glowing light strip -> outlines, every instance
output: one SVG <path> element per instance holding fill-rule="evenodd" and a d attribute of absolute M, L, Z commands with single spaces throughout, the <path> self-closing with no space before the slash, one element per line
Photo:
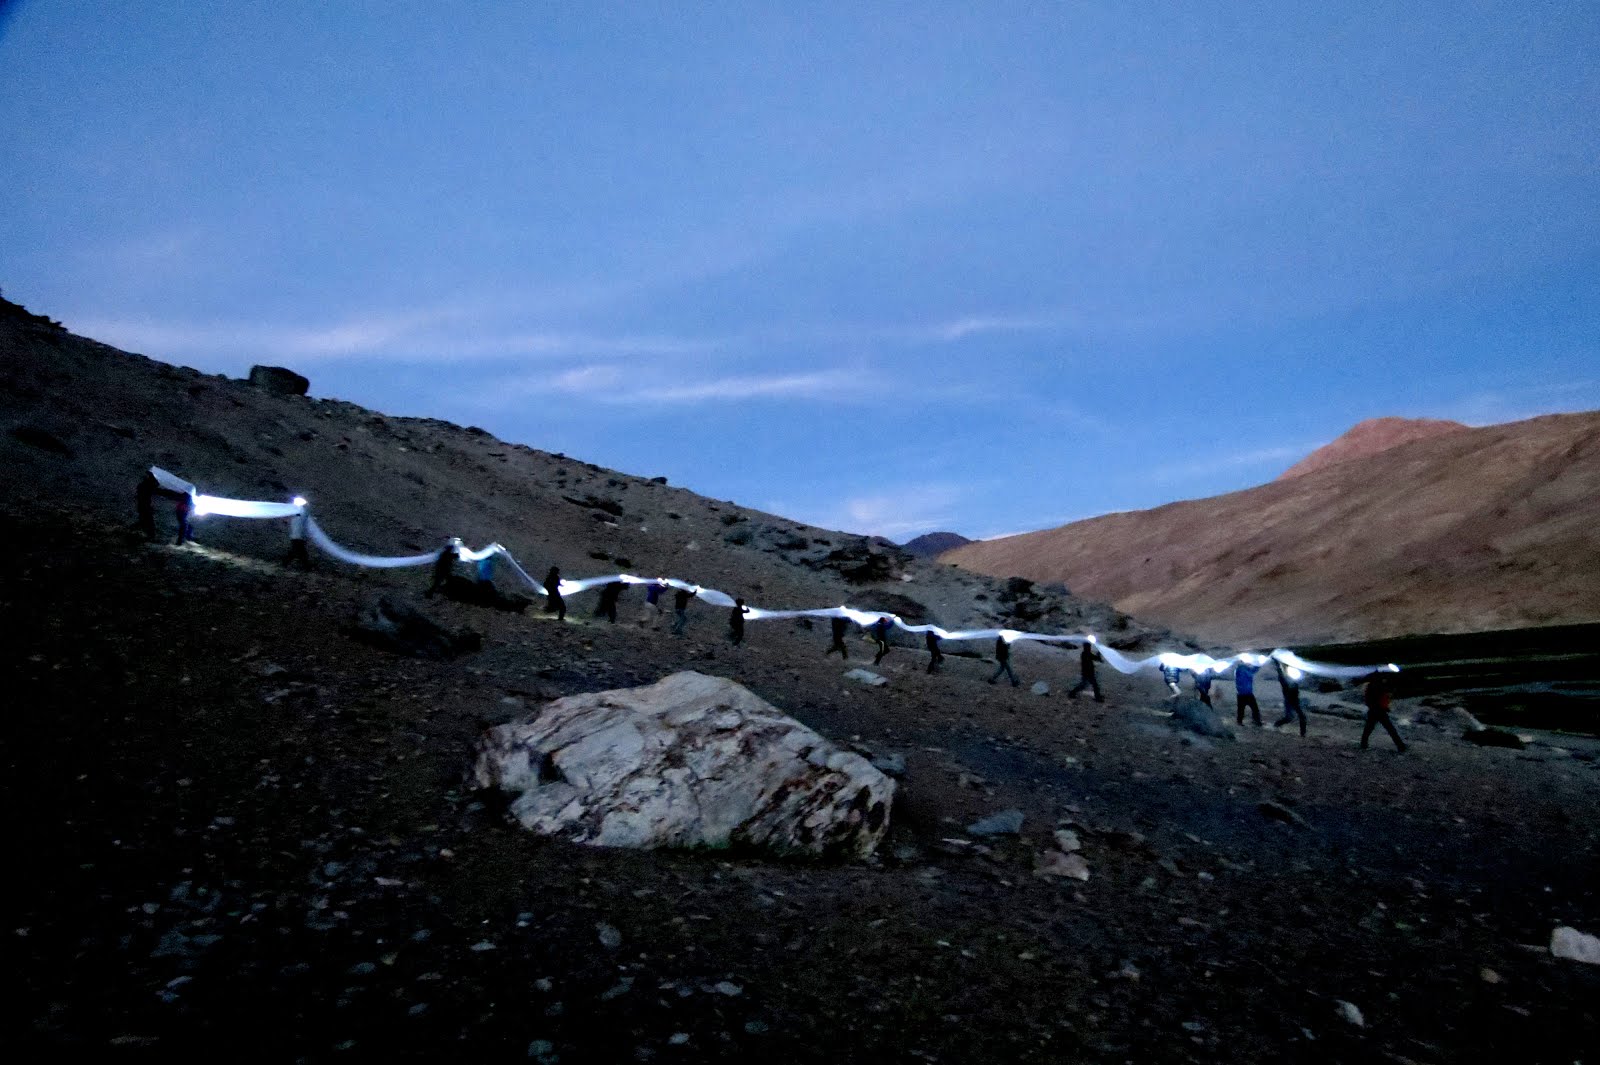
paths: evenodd
<path fill-rule="evenodd" d="M 1008 629 L 948 630 L 933 624 L 910 625 L 893 613 L 860 610 L 844 605 L 806 610 L 772 610 L 747 606 L 747 621 L 794 619 L 805 617 L 846 618 L 864 628 L 886 618 L 898 629 L 913 634 L 933 633 L 942 641 L 1002 640 L 1009 644 L 1020 641 L 1094 646 L 1105 663 L 1124 675 L 1162 668 L 1221 674 L 1240 662 L 1259 668 L 1272 659 L 1282 664 L 1291 680 L 1300 680 L 1300 673 L 1354 680 L 1378 672 L 1400 672 L 1397 664 L 1345 666 L 1306 660 L 1289 649 L 1275 649 L 1269 656 L 1245 651 L 1220 660 L 1204 653 L 1182 654 L 1168 651 L 1134 659 L 1102 643 L 1095 634 L 1047 634 Z M 369 568 L 398 568 L 431 565 L 438 559 L 439 551 L 410 556 L 375 556 L 354 551 L 332 540 L 310 514 L 309 508 L 299 496 L 294 503 L 257 502 L 198 494 L 193 485 L 160 468 L 149 468 L 163 487 L 195 496 L 197 513 L 246 518 L 304 517 L 306 532 L 319 549 L 340 561 Z M 623 573 L 561 581 L 557 589 L 563 597 L 613 583 L 654 585 L 693 592 L 696 598 L 713 606 L 734 607 L 736 598 L 724 592 L 675 578 L 650 578 Z M 459 538 L 451 538 L 460 560 L 473 562 L 498 554 L 536 594 L 547 594 L 542 584 L 534 580 L 503 545 L 496 542 L 479 549 L 468 549 Z"/>

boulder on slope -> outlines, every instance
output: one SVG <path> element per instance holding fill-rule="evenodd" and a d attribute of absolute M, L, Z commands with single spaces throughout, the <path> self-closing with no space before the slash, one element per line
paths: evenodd
<path fill-rule="evenodd" d="M 732 681 L 685 670 L 647 686 L 570 696 L 548 703 L 532 718 L 490 728 L 480 740 L 472 777 L 477 788 L 495 787 L 513 795 L 509 812 L 523 826 L 539 834 L 592 845 L 634 848 L 725 847 L 826 858 L 862 858 L 871 854 L 886 832 L 895 783 L 860 755 L 838 747 Z"/>

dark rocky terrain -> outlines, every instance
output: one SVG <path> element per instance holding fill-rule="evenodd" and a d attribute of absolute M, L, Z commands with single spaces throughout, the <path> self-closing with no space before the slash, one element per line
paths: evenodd
<path fill-rule="evenodd" d="M 953 532 L 931 532 L 917 536 L 903 545 L 903 549 L 914 556 L 925 558 L 935 558 L 945 552 L 972 542 L 969 538 Z"/>
<path fill-rule="evenodd" d="M 310 574 L 280 568 L 282 528 L 205 521 L 195 546 L 148 545 L 129 528 L 133 478 L 154 460 L 219 491 L 259 497 L 304 490 L 332 532 L 374 551 L 425 549 L 447 532 L 508 543 L 531 568 L 558 560 L 571 575 L 623 566 L 689 577 L 778 606 L 883 600 L 958 624 L 1005 616 L 1049 628 L 1093 625 L 1133 646 L 1182 643 L 1103 607 L 902 557 L 877 546 L 438 423 L 390 419 L 335 401 L 286 397 L 124 355 L 15 316 L 0 326 L 3 383 L 0 609 L 7 631 L 3 793 L 13 864 L 4 1042 L 15 1059 L 108 1059 L 645 1061 L 1575 1061 L 1600 1042 L 1600 969 L 1554 958 L 1544 948 L 1557 924 L 1600 932 L 1600 770 L 1593 741 L 1542 733 L 1523 751 L 1465 745 L 1448 696 L 1400 700 L 1411 752 L 1357 751 L 1357 694 L 1315 691 L 1310 738 L 1266 729 L 1210 740 L 1173 728 L 1158 680 L 1105 675 L 1107 702 L 1065 700 L 1076 660 L 1035 646 L 1018 647 L 1022 689 L 984 685 L 990 664 L 952 654 L 938 677 L 909 646 L 884 659 L 885 688 L 848 684 L 822 630 L 791 622 L 752 624 L 746 647 L 727 646 L 720 612 L 699 608 L 682 640 L 628 596 L 621 624 L 590 621 L 581 597 L 566 624 L 421 597 L 424 574 L 356 572 L 321 559 Z M 463 789 L 478 734 L 560 695 L 647 683 L 683 667 L 732 678 L 835 741 L 906 762 L 886 846 L 863 864 L 778 862 L 736 853 L 639 853 L 542 842 L 507 824 L 496 796 Z M 482 649 L 445 662 L 400 657 L 351 639 L 351 621 L 381 593 L 482 635 Z M 1090 879 L 1057 875 L 1058 829 L 1076 834 Z M 1022 813 L 1020 833 L 977 838 L 964 827 L 1006 809 Z"/>

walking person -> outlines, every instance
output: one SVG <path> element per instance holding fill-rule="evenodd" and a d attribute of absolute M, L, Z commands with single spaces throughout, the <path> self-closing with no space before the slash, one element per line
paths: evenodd
<path fill-rule="evenodd" d="M 733 646 L 739 646 L 744 639 L 745 616 L 748 611 L 743 598 L 736 598 L 734 606 L 731 610 L 729 618 L 729 636 Z"/>
<path fill-rule="evenodd" d="M 1258 727 L 1262 725 L 1261 711 L 1253 690 L 1254 678 L 1260 667 L 1247 661 L 1246 656 L 1241 655 L 1235 667 L 1234 680 L 1236 694 L 1237 724 L 1243 726 L 1245 719 L 1245 711 L 1247 707 L 1252 711 L 1254 725 Z"/>
<path fill-rule="evenodd" d="M 192 539 L 192 531 L 191 518 L 193 507 L 193 499 L 189 493 L 178 492 L 175 499 L 175 514 L 177 525 L 177 531 L 175 545 L 180 546 Z"/>
<path fill-rule="evenodd" d="M 1020 682 L 1012 670 L 1010 662 L 1010 644 L 1003 635 L 996 638 L 995 649 L 995 657 L 998 664 L 994 674 L 987 680 L 992 686 L 1002 674 L 1009 677 L 1013 687 L 1020 687 Z"/>
<path fill-rule="evenodd" d="M 662 591 L 665 585 L 659 580 L 647 583 L 645 599 L 647 616 L 652 610 L 658 616 L 661 612 L 660 599 Z"/>
<path fill-rule="evenodd" d="M 891 623 L 888 617 L 880 616 L 868 629 L 877 647 L 877 651 L 872 664 L 877 665 L 892 650 L 887 640 L 887 636 Z"/>
<path fill-rule="evenodd" d="M 1208 667 L 1203 666 L 1193 672 L 1195 692 L 1200 701 L 1208 707 L 1213 707 L 1211 689 L 1214 679 Z"/>
<path fill-rule="evenodd" d="M 1103 659 L 1096 646 L 1096 639 L 1091 635 L 1080 647 L 1080 682 L 1068 693 L 1070 698 L 1074 699 L 1086 689 L 1092 689 L 1095 701 L 1103 703 L 1104 698 L 1098 683 L 1095 663 Z"/>
<path fill-rule="evenodd" d="M 1280 660 L 1275 660 L 1275 666 L 1285 705 L 1284 715 L 1274 726 L 1281 727 L 1292 722 L 1298 717 L 1300 734 L 1303 738 L 1307 733 L 1307 719 L 1302 706 L 1298 682 L 1302 674 L 1300 670 L 1292 666 L 1287 666 Z"/>
<path fill-rule="evenodd" d="M 611 623 L 615 623 L 617 619 L 618 601 L 625 587 L 624 583 L 617 581 L 613 581 L 602 587 L 597 605 L 593 615 L 596 619 L 604 617 Z"/>
<path fill-rule="evenodd" d="M 836 617 L 831 619 L 830 627 L 831 633 L 831 643 L 825 654 L 825 658 L 838 650 L 844 660 L 849 660 L 845 639 L 850 621 L 847 617 Z"/>
<path fill-rule="evenodd" d="M 1180 683 L 1183 670 L 1162 661 L 1160 668 L 1162 678 L 1169 690 L 1168 698 L 1177 698 L 1181 693 Z"/>
<path fill-rule="evenodd" d="M 683 635 L 687 620 L 687 608 L 691 599 L 695 597 L 697 592 L 686 589 L 676 589 L 674 600 L 674 620 L 670 634 L 679 636 Z"/>
<path fill-rule="evenodd" d="M 547 597 L 547 612 L 555 613 L 559 621 L 564 621 L 566 614 L 566 606 L 565 601 L 560 591 L 561 578 L 559 568 L 553 565 L 549 570 L 543 584 Z"/>
<path fill-rule="evenodd" d="M 930 656 L 926 672 L 930 674 L 936 673 L 944 658 L 940 645 L 940 639 L 936 633 L 931 629 L 925 633 L 925 645 Z"/>
<path fill-rule="evenodd" d="M 147 470 L 136 486 L 137 529 L 144 534 L 147 540 L 152 542 L 157 539 L 153 503 L 155 495 L 160 492 L 159 483 L 153 474 Z"/>
<path fill-rule="evenodd" d="M 310 560 L 306 545 L 306 533 L 307 517 L 304 500 L 297 497 L 294 502 L 302 508 L 289 519 L 289 545 L 283 564 L 286 568 L 292 564 L 297 564 L 303 569 L 310 570 Z"/>
<path fill-rule="evenodd" d="M 1400 753 L 1404 753 L 1407 747 L 1390 718 L 1391 693 L 1387 673 L 1377 672 L 1369 676 L 1364 693 L 1364 700 L 1367 711 L 1360 743 L 1360 750 L 1367 750 L 1370 737 L 1375 727 L 1380 724 L 1385 728 Z"/>
<path fill-rule="evenodd" d="M 432 566 L 430 586 L 425 594 L 430 597 L 443 589 L 454 572 L 455 566 L 459 560 L 457 539 L 453 538 L 446 542 L 436 558 Z"/>

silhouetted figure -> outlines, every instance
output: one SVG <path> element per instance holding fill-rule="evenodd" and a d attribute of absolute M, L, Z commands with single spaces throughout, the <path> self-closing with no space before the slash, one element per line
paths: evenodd
<path fill-rule="evenodd" d="M 1307 718 L 1302 707 L 1298 682 L 1300 671 L 1293 666 L 1285 666 L 1281 660 L 1275 660 L 1277 675 L 1285 705 L 1284 715 L 1274 726 L 1281 727 L 1292 722 L 1298 717 L 1300 734 L 1303 738 L 1307 733 Z"/>
<path fill-rule="evenodd" d="M 1261 711 L 1253 690 L 1254 678 L 1260 667 L 1246 662 L 1242 658 L 1236 663 L 1234 679 L 1236 693 L 1237 723 L 1243 726 L 1245 719 L 1245 711 L 1247 706 L 1252 712 L 1254 726 L 1262 726 Z"/>
<path fill-rule="evenodd" d="M 1095 663 L 1103 659 L 1092 640 L 1086 640 L 1080 647 L 1080 682 L 1067 694 L 1074 699 L 1086 689 L 1091 689 L 1096 702 L 1104 702 L 1103 694 L 1098 683 Z"/>
<path fill-rule="evenodd" d="M 459 556 L 456 542 L 452 539 L 444 545 L 433 563 L 431 574 L 431 583 L 425 595 L 430 597 L 444 589 L 449 579 L 453 575 Z"/>
<path fill-rule="evenodd" d="M 1176 698 L 1181 694 L 1180 683 L 1183 669 L 1162 663 L 1160 667 L 1161 676 L 1170 692 L 1168 698 Z"/>
<path fill-rule="evenodd" d="M 1362 750 L 1368 749 L 1368 741 L 1375 727 L 1381 724 L 1389 734 L 1399 752 L 1403 753 L 1407 747 L 1389 716 L 1391 696 L 1387 674 L 1379 672 L 1371 675 L 1368 679 L 1364 695 L 1364 700 L 1367 710 L 1360 746 Z"/>
<path fill-rule="evenodd" d="M 869 627 L 869 631 L 876 645 L 877 649 L 873 662 L 876 666 L 892 649 L 887 641 L 887 636 L 891 623 L 887 617 L 880 617 Z"/>
<path fill-rule="evenodd" d="M 674 620 L 671 630 L 672 635 L 683 635 L 687 620 L 687 608 L 691 599 L 695 597 L 697 592 L 686 589 L 676 589 L 674 600 Z"/>
<path fill-rule="evenodd" d="M 729 616 L 729 634 L 731 643 L 735 646 L 741 645 L 744 637 L 745 616 L 748 611 L 743 598 L 737 598 Z"/>
<path fill-rule="evenodd" d="M 157 539 L 153 504 L 154 498 L 160 491 L 159 483 L 153 474 L 147 470 L 136 486 L 137 529 L 145 535 L 146 539 L 153 542 Z"/>
<path fill-rule="evenodd" d="M 851 619 L 844 617 L 836 617 L 831 619 L 831 644 L 825 653 L 826 657 L 836 651 L 840 653 L 843 659 L 848 660 L 848 653 L 845 641 Z"/>
<path fill-rule="evenodd" d="M 289 544 L 283 564 L 286 567 L 296 563 L 303 569 L 309 570 L 311 565 L 306 543 L 306 535 L 307 515 L 303 508 L 299 513 L 292 515 L 289 520 Z"/>
<path fill-rule="evenodd" d="M 925 645 L 930 656 L 930 660 L 926 672 L 933 675 L 944 660 L 938 635 L 934 631 L 930 630 L 925 633 Z"/>
<path fill-rule="evenodd" d="M 189 494 L 180 492 L 176 494 L 175 503 L 175 514 L 177 525 L 177 531 L 175 545 L 181 545 L 189 541 L 192 537 L 192 531 L 191 518 L 193 506 L 193 499 Z"/>
<path fill-rule="evenodd" d="M 995 656 L 997 663 L 996 671 L 988 680 L 988 684 L 994 684 L 1002 674 L 1008 676 L 1013 686 L 1017 688 L 1020 684 L 1010 666 L 1010 644 L 1002 635 L 996 638 L 995 649 Z"/>
<path fill-rule="evenodd" d="M 1193 672 L 1195 692 L 1200 701 L 1208 707 L 1213 707 L 1211 691 L 1214 678 L 1209 669 L 1203 667 Z"/>
<path fill-rule="evenodd" d="M 661 610 L 660 601 L 661 594 L 664 587 L 658 580 L 647 584 L 645 599 L 646 605 L 659 614 Z"/>
<path fill-rule="evenodd" d="M 617 621 L 618 601 L 625 587 L 623 582 L 614 581 L 602 586 L 597 605 L 593 617 L 598 618 L 606 618 L 611 624 Z"/>
<path fill-rule="evenodd" d="M 553 565 L 548 572 L 543 585 L 547 595 L 547 612 L 556 613 L 558 620 L 564 621 L 566 614 L 566 603 L 560 591 L 561 578 L 559 568 Z"/>

